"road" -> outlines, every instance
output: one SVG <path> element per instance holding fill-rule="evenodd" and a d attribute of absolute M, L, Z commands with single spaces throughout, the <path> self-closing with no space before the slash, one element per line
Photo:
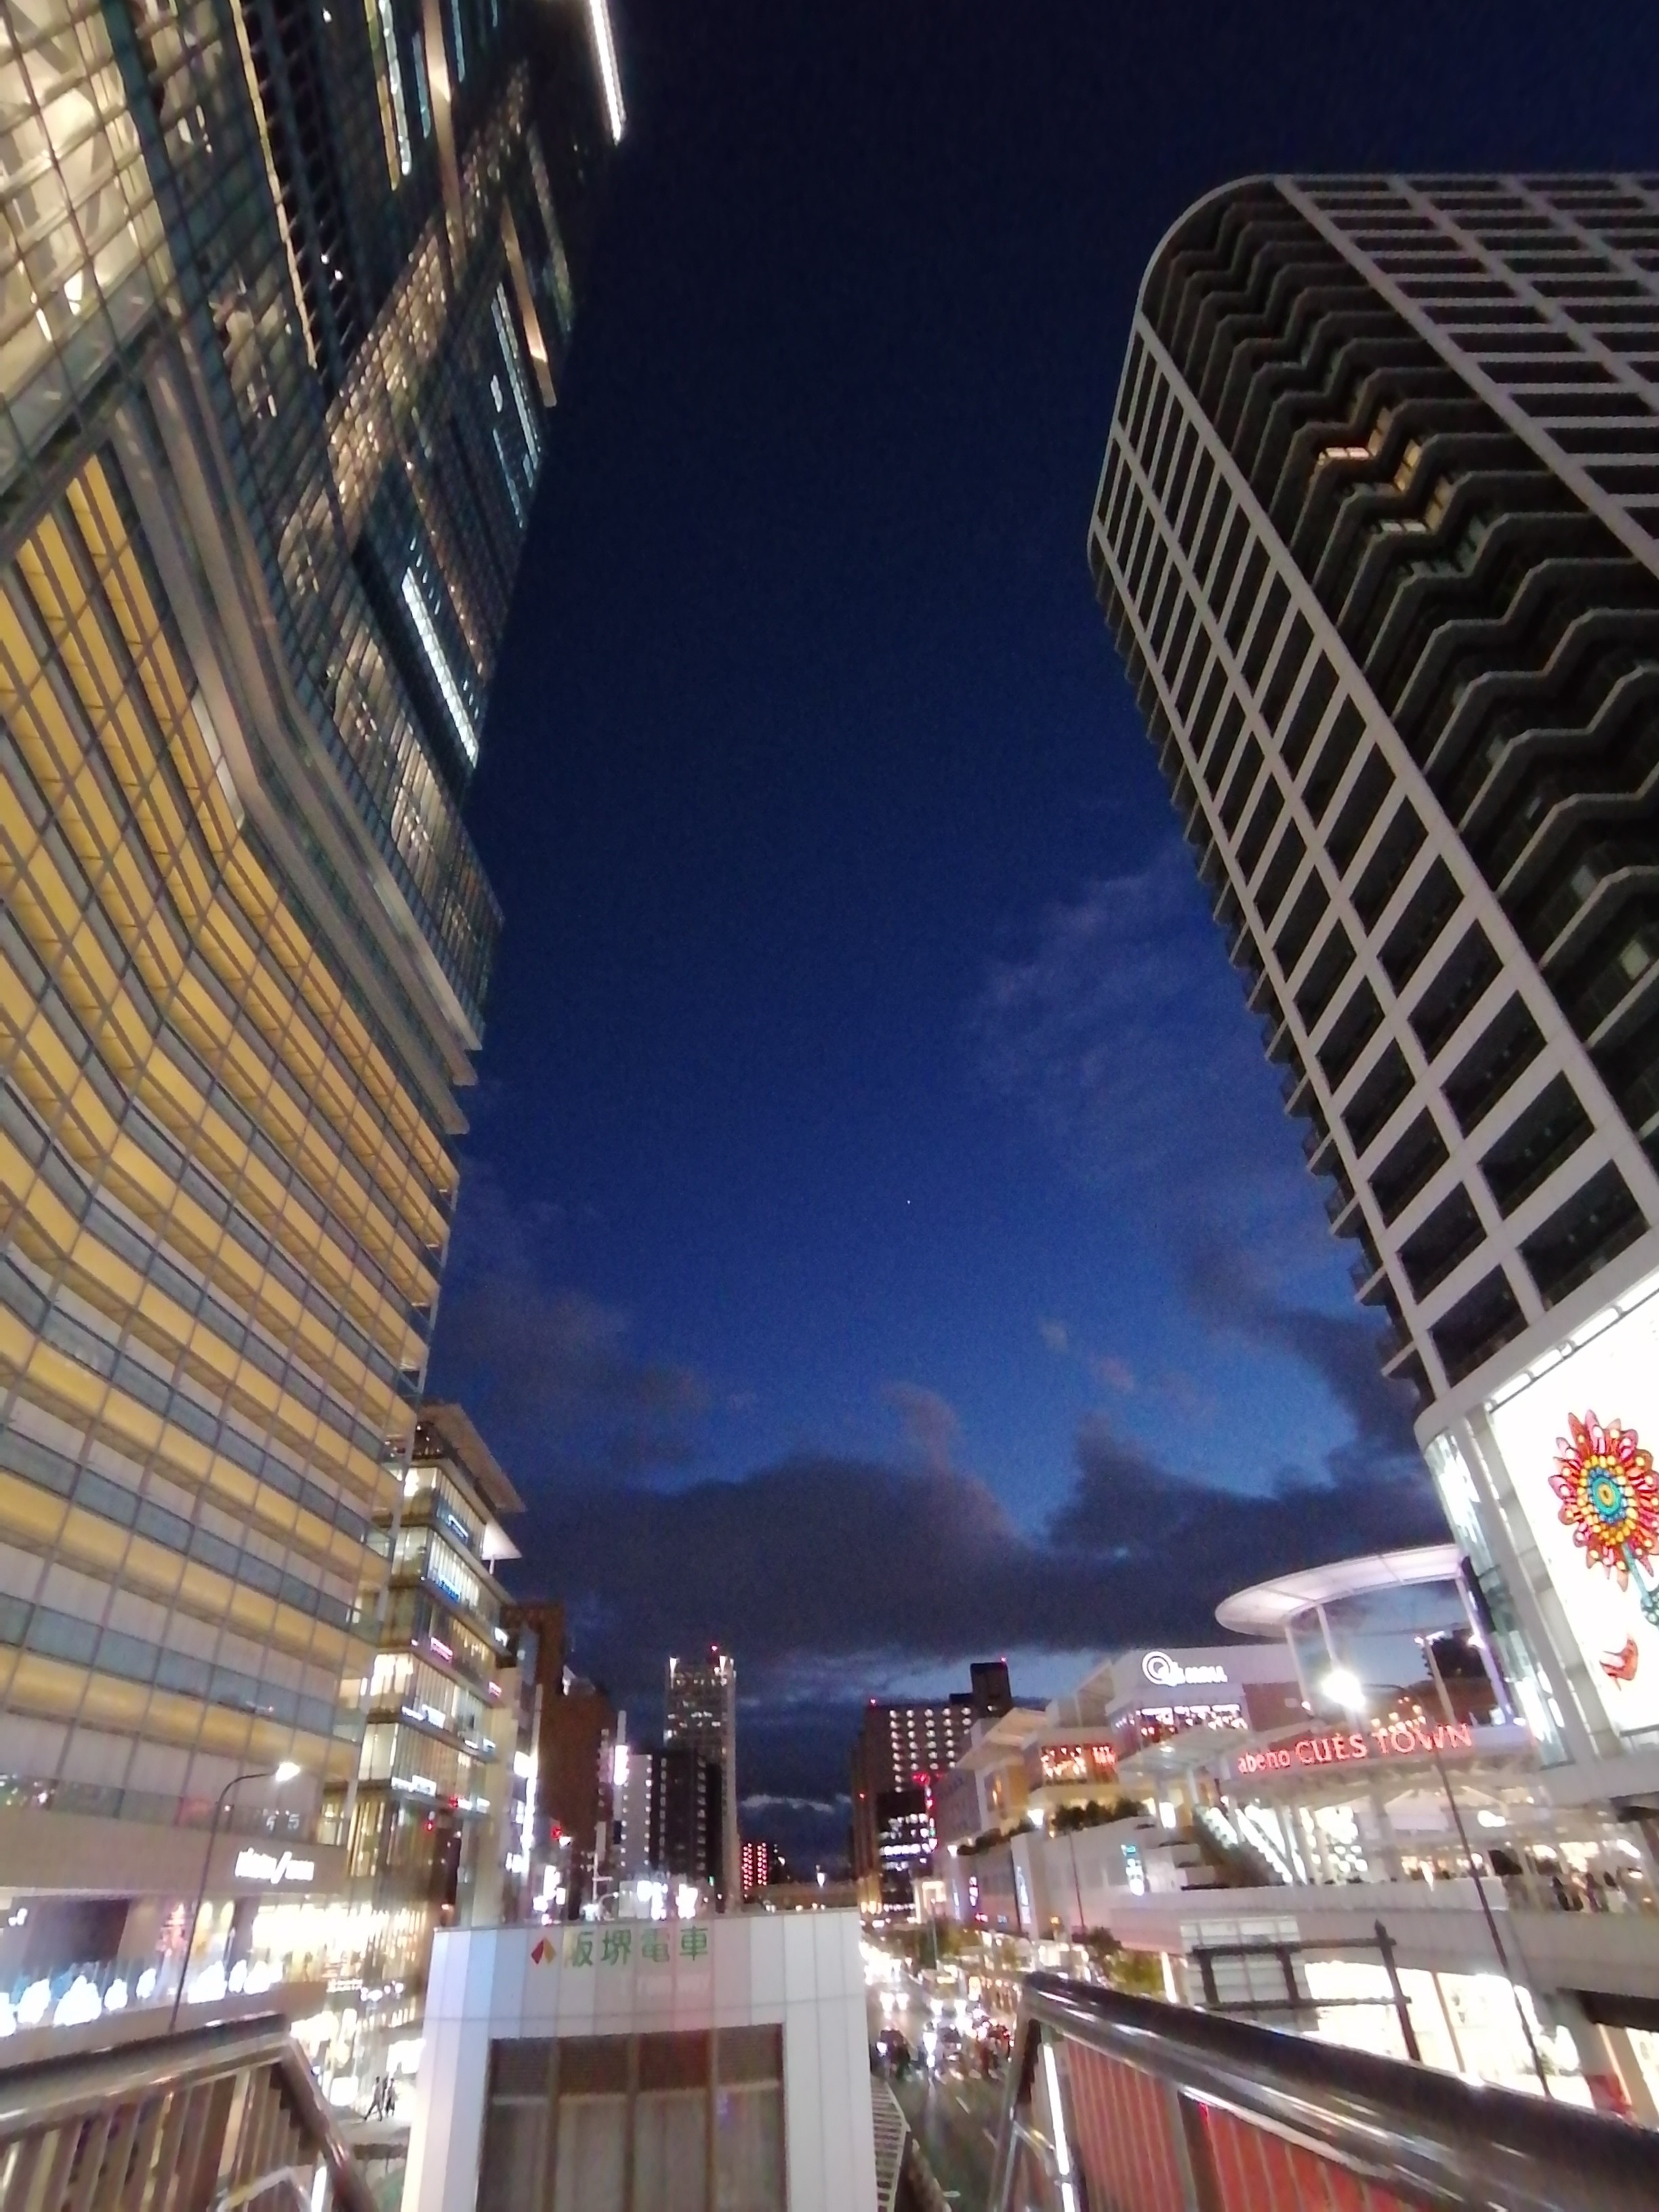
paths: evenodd
<path fill-rule="evenodd" d="M 987 2212 L 1004 2090 L 1003 2082 L 972 2078 L 935 2080 L 930 2075 L 916 2073 L 892 2085 L 905 2115 L 947 2200 L 961 2212 Z"/>

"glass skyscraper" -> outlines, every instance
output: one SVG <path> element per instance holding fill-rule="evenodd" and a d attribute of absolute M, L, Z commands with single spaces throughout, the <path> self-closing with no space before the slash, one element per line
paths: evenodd
<path fill-rule="evenodd" d="M 1188 211 L 1157 251 L 1141 291 L 1089 538 L 1090 564 L 1188 838 L 1339 1234 L 1352 1240 L 1359 1297 L 1386 1316 L 1385 1364 L 1416 1391 L 1419 1436 L 1486 1611 L 1486 1630 L 1560 1794 L 1615 1794 L 1638 1815 L 1659 1793 L 1659 184 L 1649 177 L 1262 179 L 1225 188 Z"/>
<path fill-rule="evenodd" d="M 371 1523 L 400 1493 L 455 1192 L 456 1086 L 468 1081 L 500 918 L 461 817 L 564 360 L 605 155 L 622 129 L 621 86 L 602 0 L 16 0 L 0 18 L 0 1898 L 34 1897 L 0 1960 L 0 1998 L 54 1953 L 52 1894 L 74 1896 L 88 1957 L 166 1988 L 216 1798 L 231 1789 L 210 1888 L 234 1923 L 222 1956 L 250 1958 L 249 1920 L 274 1887 L 295 1901 L 336 1886 L 373 1650 Z M 252 1824 L 306 1844 L 285 1855 L 237 1847 Z"/>

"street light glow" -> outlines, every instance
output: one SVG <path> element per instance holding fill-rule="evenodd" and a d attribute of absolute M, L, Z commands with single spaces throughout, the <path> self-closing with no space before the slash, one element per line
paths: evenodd
<path fill-rule="evenodd" d="M 298 1778 L 303 1771 L 299 1763 L 290 1760 L 283 1760 L 273 1770 L 271 1779 L 279 1787 Z"/>
<path fill-rule="evenodd" d="M 1364 1711 L 1367 1701 L 1364 1686 L 1352 1670 L 1340 1667 L 1332 1668 L 1323 1678 L 1322 1687 L 1328 1698 L 1352 1712 Z"/>

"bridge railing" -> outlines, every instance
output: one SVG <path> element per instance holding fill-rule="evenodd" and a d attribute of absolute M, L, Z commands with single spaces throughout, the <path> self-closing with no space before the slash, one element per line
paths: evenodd
<path fill-rule="evenodd" d="M 0 2212 L 236 2212 L 258 2203 L 263 2212 L 378 2212 L 374 2198 L 353 2160 L 303 2056 L 283 2022 L 274 2020 L 150 2038 L 110 2052 L 46 2061 L 0 2073 Z"/>
<path fill-rule="evenodd" d="M 1038 1973 L 1025 1984 L 988 2212 L 1655 2212 L 1659 2206 L 1659 2137 L 1624 2122 L 1508 2091 L 1473 2086 L 1452 2075 L 1199 2011 Z"/>

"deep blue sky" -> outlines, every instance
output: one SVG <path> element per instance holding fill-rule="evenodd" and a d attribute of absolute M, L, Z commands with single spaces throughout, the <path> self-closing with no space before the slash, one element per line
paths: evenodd
<path fill-rule="evenodd" d="M 1207 185 L 1261 168 L 1650 167 L 1659 21 L 1634 5 L 1231 5 L 615 0 L 629 113 L 539 495 L 470 817 L 507 915 L 431 1383 L 465 1399 L 529 1502 L 520 1581 L 570 1603 L 577 1661 L 658 1726 L 664 1653 L 718 1637 L 738 1656 L 746 1825 L 818 1848 L 835 1843 L 856 1702 L 890 1686 L 962 1680 L 969 1655 L 1012 1650 L 1018 1690 L 1060 1687 L 1102 1647 L 1204 1635 L 1215 1601 L 1261 1571 L 1435 1529 L 1401 1407 L 1380 1381 L 1319 1202 L 1198 890 L 1087 580 L 1083 540 L 1139 275 L 1163 229 Z"/>

